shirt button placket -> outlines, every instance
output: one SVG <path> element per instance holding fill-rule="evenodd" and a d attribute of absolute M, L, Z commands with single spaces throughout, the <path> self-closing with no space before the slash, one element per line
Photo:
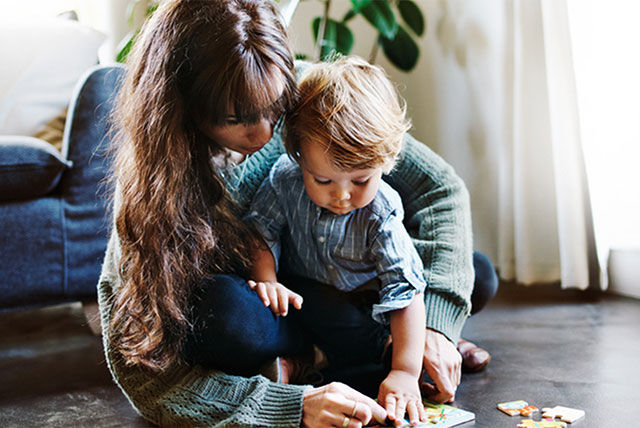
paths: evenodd
<path fill-rule="evenodd" d="M 329 279 L 333 278 L 333 274 L 330 256 L 329 255 L 328 246 L 326 245 L 327 237 L 323 234 L 326 230 L 330 230 L 327 226 L 327 221 L 326 217 L 321 216 L 318 220 L 316 226 L 316 233 L 317 239 L 319 243 L 319 256 L 324 260 L 320 260 L 323 266 L 330 268 L 325 270 L 321 268 L 321 270 L 324 270 Z"/>

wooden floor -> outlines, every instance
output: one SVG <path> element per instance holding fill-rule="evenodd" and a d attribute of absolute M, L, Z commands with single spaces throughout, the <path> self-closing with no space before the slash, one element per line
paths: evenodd
<path fill-rule="evenodd" d="M 465 374 L 454 405 L 474 412 L 477 420 L 463 427 L 515 427 L 521 418 L 507 416 L 496 409 L 497 403 L 521 399 L 540 408 L 559 405 L 586 410 L 586 417 L 572 425 L 577 428 L 640 427 L 640 301 L 607 295 L 592 296 L 572 291 L 504 286 L 486 309 L 472 317 L 465 327 L 464 336 L 489 350 L 494 358 L 486 370 L 476 374 Z M 91 335 L 83 317 L 79 304 L 0 315 L 0 427 L 120 427 L 141 427 L 149 425 L 136 414 L 112 381 L 106 368 L 99 338 Z"/>
<path fill-rule="evenodd" d="M 640 400 L 640 301 L 607 295 L 591 298 L 580 292 L 555 290 L 541 293 L 533 288 L 503 288 L 497 298 L 483 311 L 473 316 L 467 323 L 463 332 L 468 339 L 475 340 L 492 353 L 492 362 L 484 372 L 463 376 L 462 385 L 456 398 L 456 405 L 476 413 L 476 427 L 515 427 L 519 417 L 510 417 L 495 409 L 497 403 L 521 399 L 539 408 L 559 405 L 585 410 L 587 416 L 570 427 L 619 428 L 640 426 L 638 407 Z"/>

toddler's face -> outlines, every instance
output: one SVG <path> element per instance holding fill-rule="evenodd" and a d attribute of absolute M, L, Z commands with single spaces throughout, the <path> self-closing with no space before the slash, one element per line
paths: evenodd
<path fill-rule="evenodd" d="M 382 168 L 360 169 L 349 171 L 342 171 L 333 164 L 322 146 L 311 142 L 306 142 L 301 145 L 301 167 L 307 194 L 316 205 L 329 210 L 336 214 L 343 215 L 355 209 L 361 208 L 369 204 L 374 198 L 378 190 L 382 174 Z"/>

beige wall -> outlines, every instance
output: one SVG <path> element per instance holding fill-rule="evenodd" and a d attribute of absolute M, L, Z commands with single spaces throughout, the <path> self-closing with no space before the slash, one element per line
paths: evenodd
<path fill-rule="evenodd" d="M 100 60 L 103 64 L 113 61 L 119 43 L 131 29 L 127 19 L 127 7 L 133 0 L 6 0 L 0 0 L 3 15 L 19 18 L 27 18 L 31 16 L 54 16 L 65 11 L 74 10 L 77 14 L 80 22 L 101 32 L 107 37 L 99 52 Z M 136 6 L 134 17 L 134 26 L 139 25 L 143 20 L 147 1 L 140 1 Z"/>

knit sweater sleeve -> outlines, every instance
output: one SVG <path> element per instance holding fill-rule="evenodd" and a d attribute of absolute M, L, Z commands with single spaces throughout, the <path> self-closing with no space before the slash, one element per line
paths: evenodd
<path fill-rule="evenodd" d="M 285 152 L 282 140 L 282 129 L 279 125 L 274 131 L 274 134 L 271 140 L 260 150 L 249 157 L 235 168 L 232 174 L 227 181 L 227 186 L 240 211 L 238 215 L 243 216 L 247 213 L 254 196 L 260 186 L 269 173 L 272 167 L 281 155 Z"/>
<path fill-rule="evenodd" d="M 127 365 L 112 342 L 108 326 L 111 319 L 112 302 L 119 283 L 118 268 L 120 256 L 119 238 L 114 226 L 108 245 L 98 286 L 98 296 L 101 318 L 103 343 L 108 367 L 114 380 L 137 411 L 149 421 L 162 426 L 258 426 L 298 427 L 301 423 L 303 395 L 307 386 L 285 385 L 273 382 L 260 374 L 249 378 L 228 375 L 218 371 L 177 363 L 161 373 L 152 373 L 137 366 Z M 115 213 L 118 205 L 116 193 Z"/>
<path fill-rule="evenodd" d="M 426 318 L 426 326 L 442 333 L 455 344 L 458 340 L 464 323 L 470 311 L 470 297 L 473 286 L 472 239 L 470 205 L 468 192 L 461 178 L 456 175 L 452 167 L 426 146 L 407 134 L 404 147 L 397 165 L 386 180 L 401 196 L 405 212 L 405 225 L 424 264 L 424 276 L 428 286 L 425 292 Z"/>

